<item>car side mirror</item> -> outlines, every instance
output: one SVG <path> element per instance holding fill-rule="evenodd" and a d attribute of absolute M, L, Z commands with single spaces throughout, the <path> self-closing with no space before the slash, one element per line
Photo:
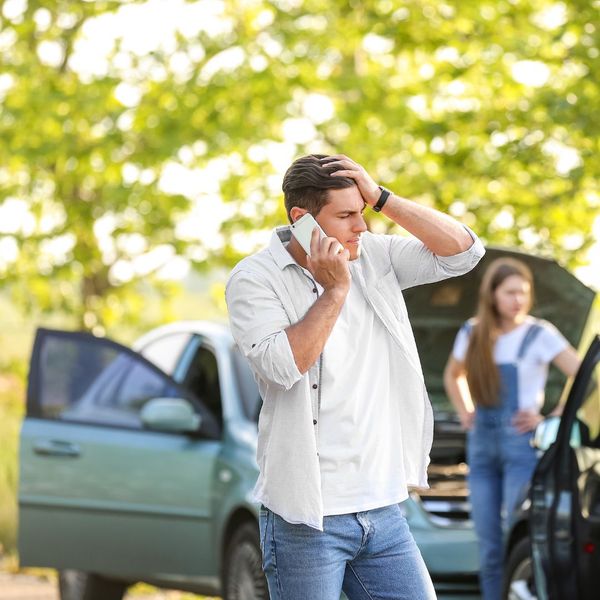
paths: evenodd
<path fill-rule="evenodd" d="M 561 418 L 557 416 L 550 416 L 546 418 L 536 427 L 532 444 L 533 447 L 544 452 L 552 445 L 556 439 L 561 421 Z M 581 433 L 579 423 L 575 422 L 573 426 L 570 438 L 570 445 L 574 448 L 581 446 Z"/>
<path fill-rule="evenodd" d="M 556 416 L 549 416 L 541 421 L 536 428 L 532 442 L 533 447 L 544 452 L 552 445 L 556 439 L 560 423 L 560 417 Z"/>
<path fill-rule="evenodd" d="M 198 431 L 201 422 L 201 418 L 194 410 L 189 401 L 179 398 L 156 398 L 147 402 L 142 409 L 140 415 L 143 425 L 149 429 L 161 431 L 176 432 L 194 432 Z"/>

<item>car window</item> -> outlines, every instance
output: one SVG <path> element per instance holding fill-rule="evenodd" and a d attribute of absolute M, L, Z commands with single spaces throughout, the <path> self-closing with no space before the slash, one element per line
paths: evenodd
<path fill-rule="evenodd" d="M 106 406 L 133 413 L 137 413 L 149 399 L 163 397 L 177 397 L 177 390 L 159 373 L 151 369 L 148 365 L 137 360 L 131 356 L 119 356 L 106 371 L 106 378 L 110 380 L 105 388 L 94 385 L 92 390 L 81 399 L 82 404 L 89 395 L 89 402 L 99 406 Z"/>
<path fill-rule="evenodd" d="M 187 332 L 178 332 L 164 335 L 144 345 L 139 351 L 145 358 L 157 366 L 165 373 L 172 375 L 179 359 L 182 353 L 192 336 Z"/>
<path fill-rule="evenodd" d="M 257 422 L 262 402 L 256 382 L 247 361 L 240 351 L 235 345 L 232 349 L 233 364 L 240 395 L 241 395 L 242 406 L 245 416 L 250 420 Z"/>
<path fill-rule="evenodd" d="M 581 445 L 596 448 L 600 448 L 600 356 L 599 354 L 592 376 L 589 381 L 585 396 L 581 406 L 577 414 L 581 438 Z"/>
<path fill-rule="evenodd" d="M 165 397 L 176 397 L 180 394 L 170 380 L 134 354 L 108 342 L 103 342 L 86 335 L 60 336 L 49 335 L 45 338 L 39 357 L 39 363 L 36 368 L 38 375 L 36 403 L 43 418 L 59 419 L 142 427 L 138 414 L 141 408 L 150 398 Z"/>
<path fill-rule="evenodd" d="M 189 357 L 187 367 L 180 383 L 202 402 L 220 423 L 222 423 L 222 408 L 218 362 L 213 350 L 206 346 L 200 336 L 195 336 L 193 342 L 188 348 L 187 353 Z"/>

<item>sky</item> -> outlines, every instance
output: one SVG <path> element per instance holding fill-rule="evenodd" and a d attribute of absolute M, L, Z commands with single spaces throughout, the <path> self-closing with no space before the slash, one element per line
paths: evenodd
<path fill-rule="evenodd" d="M 224 14 L 224 3 L 220 0 L 189 2 L 182 0 L 150 0 L 142 4 L 126 4 L 114 13 L 103 15 L 86 23 L 69 64 L 84 82 L 115 71 L 123 79 L 115 93 L 116 99 L 125 107 L 134 108 L 143 94 L 139 71 L 130 69 L 131 55 L 146 57 L 158 48 L 171 56 L 170 68 L 183 76 L 191 67 L 190 56 L 176 51 L 175 35 L 196 36 L 200 27 L 213 33 L 230 31 L 233 24 Z M 194 158 L 203 152 L 202 141 L 192 147 L 183 147 L 174 159 L 166 164 L 160 176 L 159 185 L 164 192 L 184 195 L 191 200 L 191 212 L 177 224 L 176 234 L 184 239 L 202 239 L 208 249 L 218 249 L 221 243 L 219 227 L 232 213 L 234 206 L 223 203 L 219 196 L 219 185 L 237 165 L 235 155 L 212 160 L 202 169 L 193 166 Z M 283 124 L 284 140 L 278 143 L 271 142 L 251 148 L 250 152 L 267 157 L 276 171 L 268 183 L 274 197 L 278 197 L 284 172 L 295 157 L 296 144 L 309 144 L 317 138 L 316 126 L 333 116 L 334 106 L 325 95 L 307 93 L 303 101 L 303 118 L 289 118 Z M 185 259 L 175 256 L 172 248 L 167 246 L 145 253 L 143 237 L 133 235 L 125 241 L 138 256 L 132 261 L 121 261 L 113 267 L 113 277 L 121 281 L 152 271 L 157 264 L 164 264 L 163 277 L 183 278 L 190 267 Z M 33 233 L 38 226 L 24 199 L 10 198 L 0 208 L 0 233 Z M 594 224 L 596 243 L 588 255 L 590 264 L 577 270 L 576 274 L 586 283 L 600 290 L 600 218 Z M 538 61 L 519 61 L 513 68 L 514 79 L 535 86 L 544 85 L 548 76 L 548 68 Z M 206 63 L 205 75 L 208 79 L 218 70 L 235 69 L 243 58 L 235 48 Z M 97 222 L 95 232 L 107 259 L 116 251 L 111 234 L 114 225 L 109 214 Z M 557 172 L 565 172 L 579 165 L 580 158 L 575 149 L 556 147 L 547 149 L 555 156 Z M 45 42 L 39 45 L 38 54 L 41 61 L 49 65 L 60 65 L 63 49 L 58 43 Z M 268 240 L 269 232 L 261 231 L 238 237 L 236 244 L 240 251 L 249 252 Z M 28 0 L 7 0 L 2 8 L 5 19 L 18 19 Z M 68 251 L 73 239 L 65 236 L 47 245 L 46 252 L 58 256 Z M 543 16 L 548 27 L 560 25 L 565 17 L 557 3 L 556 9 Z M 133 165 L 125 165 L 122 179 L 133 181 L 149 176 Z M 50 23 L 50 12 L 41 7 L 35 14 L 36 27 L 43 31 Z M 12 257 L 19 249 L 5 240 L 0 242 L 0 260 Z M 378 36 L 367 36 L 365 43 L 373 53 L 386 52 Z M 145 77 L 160 78 L 164 74 L 149 61 Z M 273 14 L 264 10 L 255 17 L 268 25 Z M 120 52 L 109 61 L 115 42 L 122 39 Z M 201 59 L 203 48 L 191 49 L 192 58 Z M 418 110 L 418 98 L 413 98 L 414 109 Z M 281 0 L 295 5 L 299 0 Z M 0 75 L 0 89 L 6 84 Z M 198 196 L 195 190 L 203 190 L 203 197 Z M 254 0 L 239 0 L 251 4 Z"/>

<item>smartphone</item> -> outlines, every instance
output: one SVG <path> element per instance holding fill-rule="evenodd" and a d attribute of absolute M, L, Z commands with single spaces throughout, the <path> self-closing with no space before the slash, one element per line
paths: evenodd
<path fill-rule="evenodd" d="M 326 237 L 326 235 L 310 213 L 306 213 L 294 223 L 291 224 L 291 232 L 309 257 L 311 254 L 310 249 L 310 245 L 312 233 L 315 227 L 319 229 L 320 238 Z"/>

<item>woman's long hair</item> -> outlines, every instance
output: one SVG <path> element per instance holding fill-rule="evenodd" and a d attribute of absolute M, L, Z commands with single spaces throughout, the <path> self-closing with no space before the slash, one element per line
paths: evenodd
<path fill-rule="evenodd" d="M 494 293 L 504 280 L 511 276 L 516 275 L 529 282 L 531 291 L 530 304 L 533 299 L 533 277 L 529 268 L 521 261 L 510 258 L 501 258 L 492 262 L 486 270 L 479 289 L 479 299 L 474 327 L 472 329 L 465 360 L 468 384 L 471 395 L 475 403 L 481 406 L 488 407 L 497 405 L 499 397 L 500 385 L 500 378 L 498 369 L 494 361 L 494 345 L 500 333 L 500 315 L 496 306 Z"/>

